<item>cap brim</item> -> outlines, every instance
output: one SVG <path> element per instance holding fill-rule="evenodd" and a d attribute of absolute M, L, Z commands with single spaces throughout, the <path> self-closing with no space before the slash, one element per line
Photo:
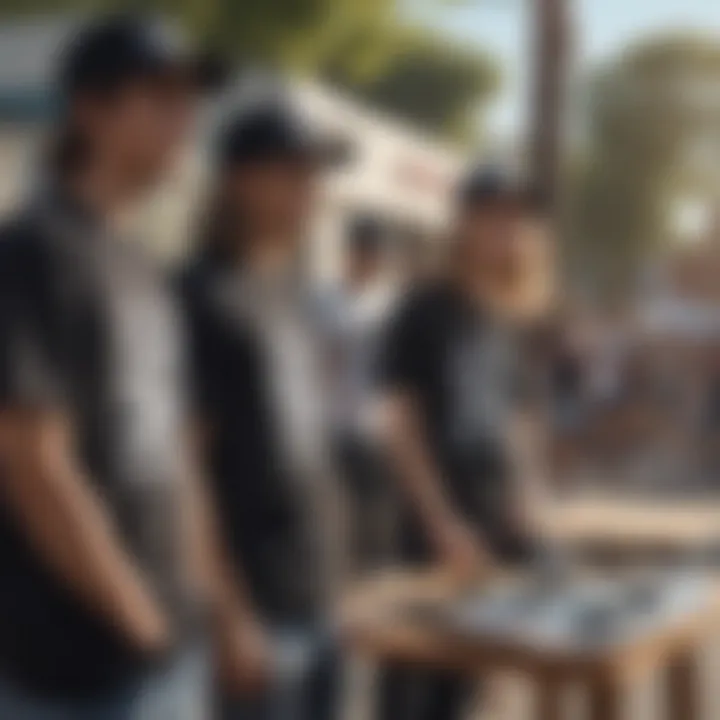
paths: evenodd
<path fill-rule="evenodd" d="M 548 203 L 545 193 L 535 187 L 506 187 L 508 188 L 484 189 L 474 190 L 470 188 L 461 194 L 461 201 L 463 205 L 477 209 L 489 209 L 500 208 L 511 209 L 521 213 L 543 213 L 547 211 Z"/>
<path fill-rule="evenodd" d="M 220 91 L 225 88 L 230 80 L 232 72 L 230 65 L 226 60 L 217 54 L 209 53 L 204 53 L 199 55 L 195 58 L 192 66 L 194 70 L 194 77 L 197 88 L 202 91 L 212 93 Z"/>
<path fill-rule="evenodd" d="M 230 152 L 225 154 L 224 159 L 225 164 L 233 165 L 258 164 L 283 162 L 305 164 L 321 170 L 328 170 L 339 169 L 349 164 L 353 155 L 351 144 L 339 138 L 321 138 L 307 141 L 300 144 L 290 144 L 273 147 L 259 148 L 247 148 L 240 152 Z"/>
<path fill-rule="evenodd" d="M 325 168 L 336 169 L 346 166 L 351 162 L 353 155 L 353 146 L 347 139 L 335 136 L 336 137 L 324 137 L 316 140 L 313 144 L 310 154 L 313 159 L 319 164 Z"/>

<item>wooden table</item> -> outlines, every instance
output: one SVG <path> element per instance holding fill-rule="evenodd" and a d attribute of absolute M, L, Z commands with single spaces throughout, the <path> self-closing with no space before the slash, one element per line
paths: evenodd
<path fill-rule="evenodd" d="M 627 562 L 682 555 L 720 540 L 720 500 L 662 500 L 634 497 L 586 496 L 550 501 L 541 513 L 541 525 L 545 534 L 593 557 L 617 559 Z"/>
<path fill-rule="evenodd" d="M 594 652 L 577 650 L 549 650 L 511 642 L 467 637 L 442 629 L 436 624 L 412 620 L 406 608 L 421 603 L 430 605 L 449 600 L 458 593 L 458 585 L 442 574 L 410 574 L 398 571 L 362 584 L 349 595 L 343 609 L 343 623 L 348 641 L 354 650 L 382 662 L 421 665 L 473 673 L 520 672 L 533 680 L 537 688 L 536 719 L 541 720 L 560 720 L 562 716 L 561 699 L 565 688 L 570 684 L 580 684 L 587 690 L 591 720 L 619 720 L 625 716 L 626 691 L 647 673 L 661 669 L 667 673 L 667 720 L 700 720 L 696 650 L 720 623 L 720 589 L 707 608 L 675 626 L 663 628 L 650 636 L 615 647 Z"/>

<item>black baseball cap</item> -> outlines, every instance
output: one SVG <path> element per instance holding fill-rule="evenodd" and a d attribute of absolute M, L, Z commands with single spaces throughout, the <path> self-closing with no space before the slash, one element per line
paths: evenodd
<path fill-rule="evenodd" d="M 381 221 L 374 217 L 369 215 L 359 215 L 352 220 L 349 229 L 347 239 L 347 244 L 350 250 L 362 253 L 376 253 L 382 250 L 385 244 L 387 234 L 384 226 Z"/>
<path fill-rule="evenodd" d="M 60 91 L 65 99 L 89 92 L 107 92 L 118 88 L 128 82 L 150 77 L 177 76 L 186 80 L 200 91 L 213 91 L 222 86 L 228 77 L 229 68 L 219 56 L 194 49 L 178 26 L 166 20 L 124 14 L 107 16 L 89 22 L 79 29 L 60 55 L 58 81 Z"/>
<path fill-rule="evenodd" d="M 480 209 L 505 205 L 515 207 L 523 211 L 541 214 L 547 211 L 548 202 L 545 193 L 533 183 L 515 176 L 511 173 L 501 168 L 493 166 L 479 166 L 471 169 L 460 182 L 457 195 L 459 204 L 463 207 Z"/>
<path fill-rule="evenodd" d="M 295 160 L 312 162 L 324 166 L 335 166 L 343 164 L 350 158 L 350 144 L 339 138 L 317 132 L 286 98 L 271 98 L 247 103 L 233 114 L 222 127 L 219 133 L 215 150 L 217 163 L 222 167 L 240 166 L 280 160 Z"/>

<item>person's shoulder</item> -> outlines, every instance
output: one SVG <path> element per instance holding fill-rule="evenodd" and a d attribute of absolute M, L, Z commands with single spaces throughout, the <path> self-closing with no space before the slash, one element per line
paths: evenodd
<path fill-rule="evenodd" d="M 185 324 L 194 332 L 215 333 L 225 322 L 225 313 L 214 267 L 200 254 L 192 254 L 169 270 L 169 283 L 174 295 L 176 306 L 183 315 Z"/>
<path fill-rule="evenodd" d="M 325 330 L 337 330 L 342 323 L 342 317 L 345 309 L 346 297 L 342 284 L 328 282 L 310 288 L 309 293 L 310 306 L 313 315 Z"/>
<path fill-rule="evenodd" d="M 184 298 L 187 294 L 197 283 L 197 271 L 192 260 L 184 259 L 184 260 L 171 266 L 168 271 L 168 278 L 171 285 L 180 298 Z"/>
<path fill-rule="evenodd" d="M 318 284 L 312 284 L 307 288 L 307 293 L 313 304 L 319 308 L 323 309 L 332 308 L 341 298 L 340 288 L 338 284 L 330 282 L 322 282 Z"/>
<path fill-rule="evenodd" d="M 186 303 L 196 303 L 203 297 L 209 284 L 210 278 L 210 269 L 204 258 L 198 254 L 192 254 L 171 268 L 169 273 L 171 285 L 180 300 Z"/>
<path fill-rule="evenodd" d="M 28 273 L 32 273 L 33 269 L 38 267 L 48 249 L 47 237 L 43 230 L 42 225 L 34 221 L 32 215 L 22 209 L 0 220 L 0 269 L 4 282 L 13 279 L 21 283 L 28 278 Z"/>
<path fill-rule="evenodd" d="M 447 283 L 441 280 L 431 280 L 416 284 L 406 290 L 396 302 L 396 316 L 417 318 L 421 322 L 433 318 L 442 313 L 452 301 L 452 295 Z"/>
<path fill-rule="evenodd" d="M 24 208 L 20 208 L 10 213 L 6 214 L 0 218 L 0 241 L 2 244 L 0 251 L 5 254 L 19 251 L 29 243 L 35 242 L 41 231 L 41 227 L 39 223 L 34 222 L 31 214 Z"/>
<path fill-rule="evenodd" d="M 344 301 L 346 296 L 345 290 L 342 283 L 336 281 L 332 282 L 323 282 L 313 287 L 311 290 L 312 295 L 317 303 L 329 306 L 335 305 Z"/>

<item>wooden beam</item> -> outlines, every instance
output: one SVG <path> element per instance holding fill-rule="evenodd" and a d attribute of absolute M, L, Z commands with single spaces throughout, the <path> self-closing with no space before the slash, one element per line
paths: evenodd
<path fill-rule="evenodd" d="M 699 720 L 701 716 L 701 686 L 699 676 L 699 664 L 695 653 L 690 650 L 686 650 L 674 657 L 667 668 L 667 720 Z"/>

